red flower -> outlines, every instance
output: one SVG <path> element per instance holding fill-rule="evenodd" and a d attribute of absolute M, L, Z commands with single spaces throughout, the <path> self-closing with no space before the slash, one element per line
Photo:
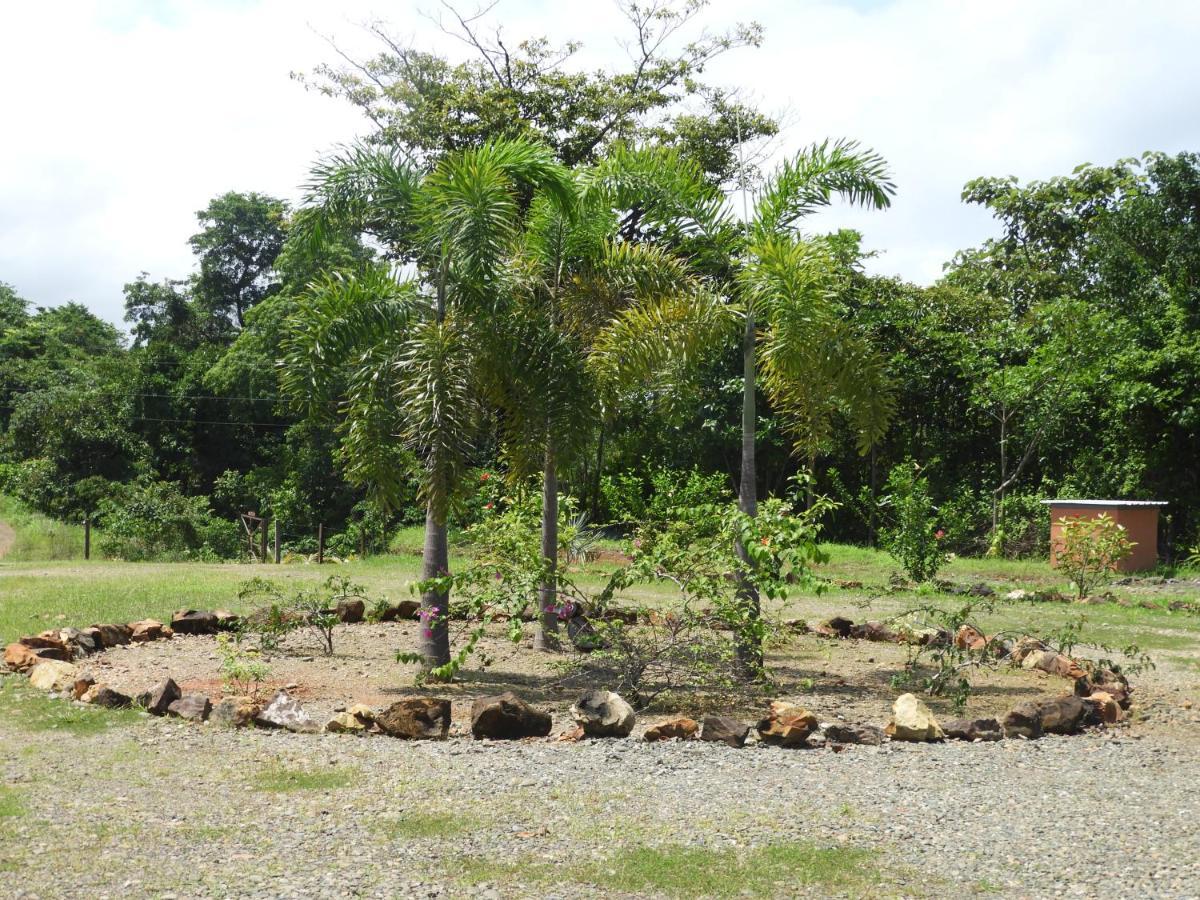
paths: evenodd
<path fill-rule="evenodd" d="M 768 546 L 770 545 L 770 541 L 768 537 L 763 537 L 761 540 L 761 544 L 764 546 Z"/>
<path fill-rule="evenodd" d="M 935 533 L 935 539 L 940 540 L 944 538 L 945 534 L 944 530 L 938 529 Z"/>
<path fill-rule="evenodd" d="M 483 472 L 480 477 L 480 482 L 485 482 L 489 480 L 490 476 L 489 472 Z"/>
<path fill-rule="evenodd" d="M 492 502 L 488 502 L 484 507 L 487 511 L 492 509 L 494 504 Z"/>

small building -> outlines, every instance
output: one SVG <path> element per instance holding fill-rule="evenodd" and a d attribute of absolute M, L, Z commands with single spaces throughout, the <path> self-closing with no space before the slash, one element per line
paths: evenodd
<path fill-rule="evenodd" d="M 1117 564 L 1120 571 L 1129 572 L 1153 569 L 1158 563 L 1157 544 L 1159 509 L 1168 504 L 1163 501 L 1068 499 L 1042 500 L 1050 509 L 1051 523 L 1050 546 L 1050 565 L 1057 565 L 1056 550 L 1060 543 L 1060 519 L 1073 517 L 1096 518 L 1105 513 L 1113 520 L 1123 526 L 1129 539 L 1135 543 L 1130 555 Z"/>

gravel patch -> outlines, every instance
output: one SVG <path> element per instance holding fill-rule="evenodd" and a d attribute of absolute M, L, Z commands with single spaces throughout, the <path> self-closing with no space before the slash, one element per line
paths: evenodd
<path fill-rule="evenodd" d="M 883 873 L 880 895 L 947 896 L 1185 897 L 1200 894 L 1200 759 L 1191 735 L 1108 733 L 1027 741 L 791 751 L 758 746 L 739 750 L 701 743 L 647 745 L 633 740 L 562 743 L 418 742 L 331 735 L 309 736 L 253 731 L 230 733 L 170 721 L 148 720 L 84 739 L 26 732 L 0 721 L 0 777 L 21 796 L 27 814 L 0 821 L 0 865 L 8 897 L 586 897 L 598 891 L 569 877 L 582 862 L 602 859 L 625 845 L 684 845 L 728 850 L 792 841 L 876 849 Z M 277 793 L 256 789 L 259 774 L 280 769 L 349 773 L 345 787 Z M 405 817 L 434 815 L 444 824 L 438 834 L 404 833 Z M 540 880 L 526 881 L 505 866 L 535 865 Z M 804 895 L 794 884 L 779 896 Z"/>

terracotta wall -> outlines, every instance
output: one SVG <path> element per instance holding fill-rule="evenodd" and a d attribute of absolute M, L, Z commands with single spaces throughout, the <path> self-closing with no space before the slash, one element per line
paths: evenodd
<path fill-rule="evenodd" d="M 1129 572 L 1153 569 L 1158 563 L 1157 542 L 1159 508 L 1150 506 L 1128 507 L 1112 507 L 1085 505 L 1055 505 L 1049 507 L 1051 516 L 1050 557 L 1051 565 L 1057 565 L 1056 550 L 1061 540 L 1058 519 L 1073 517 L 1094 518 L 1105 512 L 1115 521 L 1124 527 L 1130 540 L 1136 543 L 1130 555 L 1118 564 L 1119 571 Z"/>

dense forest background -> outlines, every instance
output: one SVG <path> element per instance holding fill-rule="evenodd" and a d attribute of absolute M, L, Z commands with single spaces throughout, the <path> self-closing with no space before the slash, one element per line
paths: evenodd
<path fill-rule="evenodd" d="M 1200 154 L 1148 154 L 1026 185 L 1006 177 L 983 177 L 964 186 L 963 201 L 988 208 L 997 222 L 996 238 L 955 254 L 937 284 L 921 286 L 865 273 L 858 234 L 843 231 L 828 238 L 837 249 L 836 304 L 845 328 L 880 353 L 897 412 L 884 438 L 864 456 L 839 404 L 815 387 L 803 428 L 785 427 L 765 396 L 760 397 L 759 489 L 762 496 L 783 491 L 797 470 L 811 470 L 814 490 L 841 503 L 826 526 L 830 540 L 872 543 L 887 512 L 886 483 L 891 469 L 914 459 L 928 474 L 949 549 L 967 554 L 1042 554 L 1049 524 L 1041 498 L 1073 496 L 1167 500 L 1160 545 L 1169 558 L 1200 541 Z M 369 238 L 348 238 L 316 259 L 289 239 L 304 211 L 261 193 L 226 193 L 197 214 L 194 273 L 132 273 L 124 291 L 128 335 L 64 298 L 24 297 L 0 281 L 0 491 L 67 522 L 89 518 L 112 536 L 121 555 L 238 555 L 241 512 L 254 511 L 279 520 L 290 546 L 308 550 L 322 524 L 336 546 L 383 548 L 390 529 L 423 520 L 414 480 L 412 502 L 385 512 L 342 475 L 334 417 L 305 414 L 283 394 L 278 365 L 292 315 L 311 280 L 329 271 L 354 272 L 382 253 Z M 618 142 L 666 144 L 693 159 L 733 194 L 748 183 L 761 156 L 743 156 L 777 131 L 770 118 L 695 80 L 707 58 L 757 41 L 753 29 L 693 44 L 674 56 L 661 49 L 680 22 L 634 24 L 665 32 L 630 73 L 563 74 L 568 52 L 530 41 L 498 68 L 494 48 L 461 24 L 478 57 L 459 64 L 385 42 L 378 59 L 314 72 L 307 83 L 363 107 L 374 129 L 368 139 L 429 163 L 445 150 L 513 134 L 544 140 L 570 165 L 591 163 Z M 741 358 L 734 347 L 673 390 L 668 400 L 647 392 L 592 423 L 590 446 L 564 470 L 561 486 L 595 524 L 626 521 L 661 469 L 739 477 Z M 480 472 L 505 471 L 499 437 L 472 449 Z M 469 489 L 456 502 L 454 522 L 469 524 L 481 505 Z"/>

